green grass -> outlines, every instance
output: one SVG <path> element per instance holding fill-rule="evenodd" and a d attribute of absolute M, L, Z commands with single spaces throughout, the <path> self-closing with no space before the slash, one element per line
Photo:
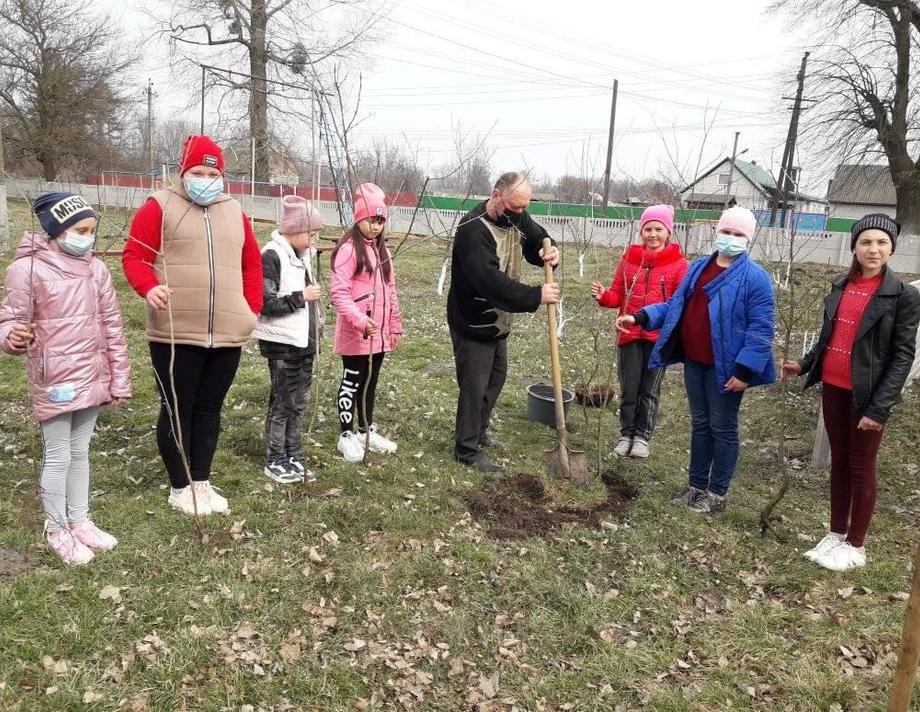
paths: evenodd
<path fill-rule="evenodd" d="M 120 537 L 120 546 L 82 569 L 66 569 L 42 546 L 35 483 L 41 440 L 30 421 L 21 360 L 0 357 L 0 479 L 0 543 L 26 549 L 36 567 L 0 587 L 0 708 L 8 710 L 141 709 L 159 710 L 342 710 L 367 709 L 479 710 L 883 710 L 905 606 L 891 595 L 907 589 L 910 547 L 918 514 L 918 396 L 912 392 L 893 417 L 881 454 L 879 507 L 868 542 L 871 566 L 846 576 L 820 570 L 799 555 L 825 528 L 828 512 L 825 474 L 797 469 L 778 526 L 789 541 L 759 537 L 757 512 L 773 491 L 786 456 L 808 460 L 817 408 L 817 394 L 779 385 L 751 390 L 742 404 L 742 455 L 726 515 L 710 520 L 667 504 L 685 482 L 689 424 L 681 375 L 674 369 L 666 376 L 653 456 L 645 463 L 608 457 L 615 434 L 615 411 L 601 412 L 603 467 L 617 470 L 642 492 L 614 529 L 568 528 L 549 540 L 493 541 L 452 493 L 479 487 L 483 478 L 452 463 L 450 452 L 456 394 L 443 299 L 434 292 L 444 244 L 415 242 L 396 262 L 407 336 L 402 349 L 387 359 L 381 378 L 377 416 L 383 431 L 399 441 L 399 454 L 364 467 L 344 464 L 337 456 L 333 395 L 340 369 L 327 341 L 318 362 L 319 406 L 308 444 L 319 485 L 308 489 L 272 487 L 261 473 L 267 370 L 254 345 L 249 345 L 227 403 L 214 479 L 231 501 L 232 515 L 207 520 L 211 543 L 199 544 L 192 523 L 166 506 L 166 479 L 152 438 L 157 406 L 143 331 L 143 305 L 125 284 L 116 258 L 109 259 L 129 328 L 135 395 L 128 408 L 104 410 L 92 445 L 93 513 L 99 523 Z M 525 384 L 549 375 L 544 314 L 520 316 L 509 344 L 511 367 L 494 425 L 509 472 L 541 475 L 555 502 L 581 505 L 601 498 L 604 488 L 596 480 L 583 489 L 545 477 L 542 450 L 552 443 L 549 430 L 525 421 Z M 596 367 L 591 330 L 600 330 L 601 368 L 595 380 L 614 381 L 611 313 L 589 304 L 588 283 L 610 280 L 616 255 L 600 248 L 589 255 L 586 278 L 578 279 L 572 249 L 567 245 L 565 329 L 562 357 L 567 386 L 585 380 Z M 598 411 L 569 413 L 574 439 L 596 461 Z M 794 300 L 803 305 L 825 289 L 827 269 L 802 269 Z M 799 316 L 795 339 L 817 322 L 818 307 Z M 845 664 L 840 645 L 866 657 L 865 668 Z M 13 205 L 14 235 L 29 222 L 22 206 Z M 118 586 L 121 602 L 99 599 L 104 586 Z M 228 536 L 232 524 L 245 521 L 242 538 Z M 41 661 L 66 661 L 56 674 Z"/>

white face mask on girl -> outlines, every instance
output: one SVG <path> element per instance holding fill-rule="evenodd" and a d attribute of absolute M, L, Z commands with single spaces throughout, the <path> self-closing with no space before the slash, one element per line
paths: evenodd
<path fill-rule="evenodd" d="M 57 239 L 61 250 L 70 255 L 79 257 L 83 256 L 92 250 L 95 242 L 95 235 L 81 235 L 77 233 L 67 231 Z"/>
<path fill-rule="evenodd" d="M 748 246 L 748 241 L 746 237 L 723 234 L 724 233 L 717 233 L 715 243 L 716 248 L 719 254 L 726 257 L 732 257 L 737 256 L 746 251 Z"/>

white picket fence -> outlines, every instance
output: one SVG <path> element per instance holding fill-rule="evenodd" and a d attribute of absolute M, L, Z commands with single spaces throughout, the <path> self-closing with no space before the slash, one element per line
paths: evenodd
<path fill-rule="evenodd" d="M 776 228 L 761 228 L 751 248 L 751 255 L 760 261 L 784 262 L 789 259 L 791 239 L 793 261 L 848 267 L 851 261 L 850 234 L 834 232 L 805 232 L 792 236 L 789 230 Z M 137 209 L 150 194 L 149 189 L 34 180 L 15 179 L 7 181 L 8 197 L 30 200 L 47 191 L 66 190 L 81 194 L 97 207 L 104 216 L 109 209 Z M 535 220 L 546 228 L 550 235 L 558 242 L 604 246 L 625 246 L 636 238 L 637 221 L 553 216 L 535 216 Z M 456 211 L 425 209 L 418 211 L 412 230 L 414 234 L 450 236 L 463 213 Z M 691 254 L 699 254 L 713 250 L 714 224 L 709 223 L 677 224 L 674 237 Z M 899 272 L 920 273 L 920 236 L 902 235 L 898 240 L 897 249 L 892 258 L 892 267 Z M 247 195 L 235 195 L 246 213 L 258 220 L 278 221 L 282 204 L 279 198 Z M 416 208 L 394 206 L 389 209 L 389 227 L 396 232 L 407 231 Z M 318 201 L 317 205 L 326 224 L 337 224 L 339 220 L 337 204 L 331 201 Z"/>

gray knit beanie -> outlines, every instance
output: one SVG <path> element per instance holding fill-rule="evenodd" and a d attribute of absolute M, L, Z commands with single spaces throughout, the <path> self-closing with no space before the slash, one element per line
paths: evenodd
<path fill-rule="evenodd" d="M 866 215 L 853 225 L 851 233 L 851 252 L 855 247 L 856 241 L 860 233 L 866 230 L 873 229 L 878 229 L 887 233 L 891 239 L 892 245 L 892 253 L 894 253 L 897 239 L 901 229 L 900 224 L 888 215 L 881 213 L 872 213 Z"/>

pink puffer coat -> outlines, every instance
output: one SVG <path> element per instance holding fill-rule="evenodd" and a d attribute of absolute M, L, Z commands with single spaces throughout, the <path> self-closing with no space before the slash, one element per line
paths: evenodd
<path fill-rule="evenodd" d="M 378 274 L 376 270 L 378 256 L 370 243 L 365 242 L 366 253 L 374 272 L 363 271 L 355 277 L 356 258 L 353 245 L 350 241 L 343 244 L 336 254 L 331 270 L 331 298 L 337 313 L 335 329 L 334 352 L 338 355 L 368 355 L 372 346 L 374 353 L 392 351 L 392 335 L 402 334 L 403 329 L 395 282 L 395 272 L 391 265 L 390 278 L 384 286 L 382 272 Z M 373 319 L 380 330 L 372 337 L 364 337 L 367 321 L 373 308 Z"/>
<path fill-rule="evenodd" d="M 115 398 L 131 397 L 131 374 L 122 320 L 116 293 L 107 266 L 94 256 L 76 257 L 50 249 L 46 235 L 26 233 L 17 250 L 16 258 L 6 271 L 6 295 L 0 310 L 0 348 L 11 354 L 27 354 L 27 376 L 35 420 L 40 422 L 60 414 L 104 404 Z M 35 339 L 28 351 L 15 348 L 8 339 L 15 323 L 35 323 Z"/>

